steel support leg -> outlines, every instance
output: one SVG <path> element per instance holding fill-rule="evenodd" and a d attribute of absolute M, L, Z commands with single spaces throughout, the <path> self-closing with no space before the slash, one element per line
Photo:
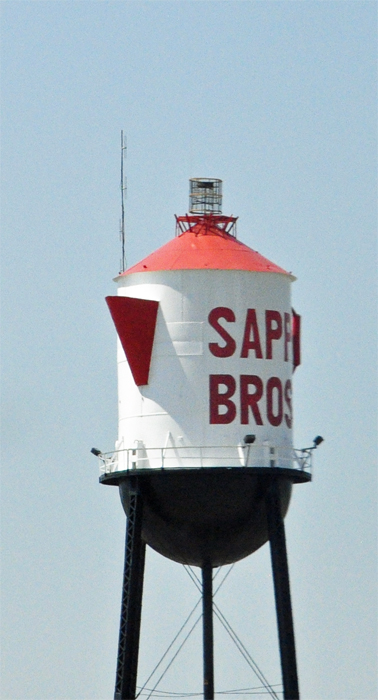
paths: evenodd
<path fill-rule="evenodd" d="M 288 563 L 284 524 L 281 509 L 279 486 L 278 480 L 275 479 L 268 490 L 266 498 L 266 506 L 274 586 L 278 629 L 284 695 L 284 700 L 299 700 L 299 691 L 297 671 L 293 619 L 291 602 Z"/>
<path fill-rule="evenodd" d="M 135 700 L 136 692 L 138 658 L 142 600 L 145 554 L 145 544 L 141 536 L 143 512 L 142 498 L 139 492 L 136 480 L 130 495 L 130 504 L 129 515 L 127 519 L 123 584 L 119 640 L 116 678 L 114 700 Z"/>
<path fill-rule="evenodd" d="M 203 614 L 203 651 L 204 673 L 204 700 L 214 700 L 214 669 L 213 636 L 213 597 L 212 574 L 212 567 L 210 563 L 205 563 L 202 568 L 202 592 Z"/>

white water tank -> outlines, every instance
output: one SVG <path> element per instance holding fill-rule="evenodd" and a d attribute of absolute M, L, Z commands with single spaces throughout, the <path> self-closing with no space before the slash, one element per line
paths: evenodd
<path fill-rule="evenodd" d="M 117 456 L 113 468 L 117 471 L 132 469 L 243 467 L 292 467 L 292 373 L 299 360 L 299 318 L 291 308 L 290 290 L 293 276 L 236 239 L 236 218 L 220 215 L 221 181 L 209 178 L 196 178 L 191 181 L 191 214 L 177 218 L 176 235 L 174 239 L 117 277 L 118 295 L 106 298 L 118 332 L 119 429 L 116 446 Z"/>

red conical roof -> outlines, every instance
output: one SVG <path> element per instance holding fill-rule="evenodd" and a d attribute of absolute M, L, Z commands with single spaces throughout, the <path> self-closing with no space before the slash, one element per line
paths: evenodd
<path fill-rule="evenodd" d="M 132 267 L 123 272 L 120 276 L 125 276 L 132 273 L 169 270 L 198 269 L 241 270 L 290 274 L 280 267 L 217 227 L 215 223 L 206 221 L 204 217 L 188 230 L 182 233 Z"/>

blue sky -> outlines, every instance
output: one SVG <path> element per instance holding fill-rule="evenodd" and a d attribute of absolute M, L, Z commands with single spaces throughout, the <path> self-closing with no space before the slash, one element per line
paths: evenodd
<path fill-rule="evenodd" d="M 188 211 L 188 177 L 221 177 L 224 182 L 224 212 L 239 216 L 238 238 L 298 277 L 293 287 L 293 306 L 303 317 L 303 363 L 295 375 L 295 444 L 302 448 L 319 432 L 327 439 L 316 454 L 313 484 L 296 487 L 286 521 L 301 691 L 304 700 L 373 700 L 376 696 L 376 170 L 376 6 L 374 2 L 251 1 L 131 2 L 14 0 L 2 3 L 2 267 L 3 583 L 3 700 L 103 700 L 112 697 L 116 658 L 125 520 L 116 490 L 98 485 L 97 462 L 88 451 L 94 445 L 111 450 L 115 441 L 117 415 L 115 333 L 103 298 L 116 290 L 112 280 L 119 270 L 120 129 L 128 134 L 127 258 L 130 266 L 174 236 L 174 215 Z M 216 600 L 272 684 L 281 683 L 268 546 L 235 566 Z M 198 596 L 184 569 L 148 551 L 139 680 L 143 683 Z M 201 690 L 200 632 L 198 628 L 160 686 L 177 692 Z M 216 626 L 216 688 L 222 690 L 259 684 Z"/>

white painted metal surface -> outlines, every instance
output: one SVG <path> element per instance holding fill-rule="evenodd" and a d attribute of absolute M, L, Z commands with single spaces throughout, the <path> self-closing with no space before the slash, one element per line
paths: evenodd
<path fill-rule="evenodd" d="M 248 466 L 267 466 L 271 462 L 278 467 L 292 467 L 292 427 L 291 404 L 292 350 L 290 336 L 291 308 L 290 297 L 291 275 L 233 270 L 209 270 L 199 269 L 136 273 L 118 278 L 118 295 L 159 301 L 159 307 L 148 384 L 140 387 L 136 386 L 122 347 L 118 339 L 119 419 L 116 470 L 130 468 L 130 451 L 135 450 L 135 464 L 142 468 L 161 468 L 163 451 L 181 467 L 204 467 L 245 465 L 244 435 L 253 434 L 257 440 L 249 447 Z M 256 400 L 250 397 L 256 392 Z"/>

